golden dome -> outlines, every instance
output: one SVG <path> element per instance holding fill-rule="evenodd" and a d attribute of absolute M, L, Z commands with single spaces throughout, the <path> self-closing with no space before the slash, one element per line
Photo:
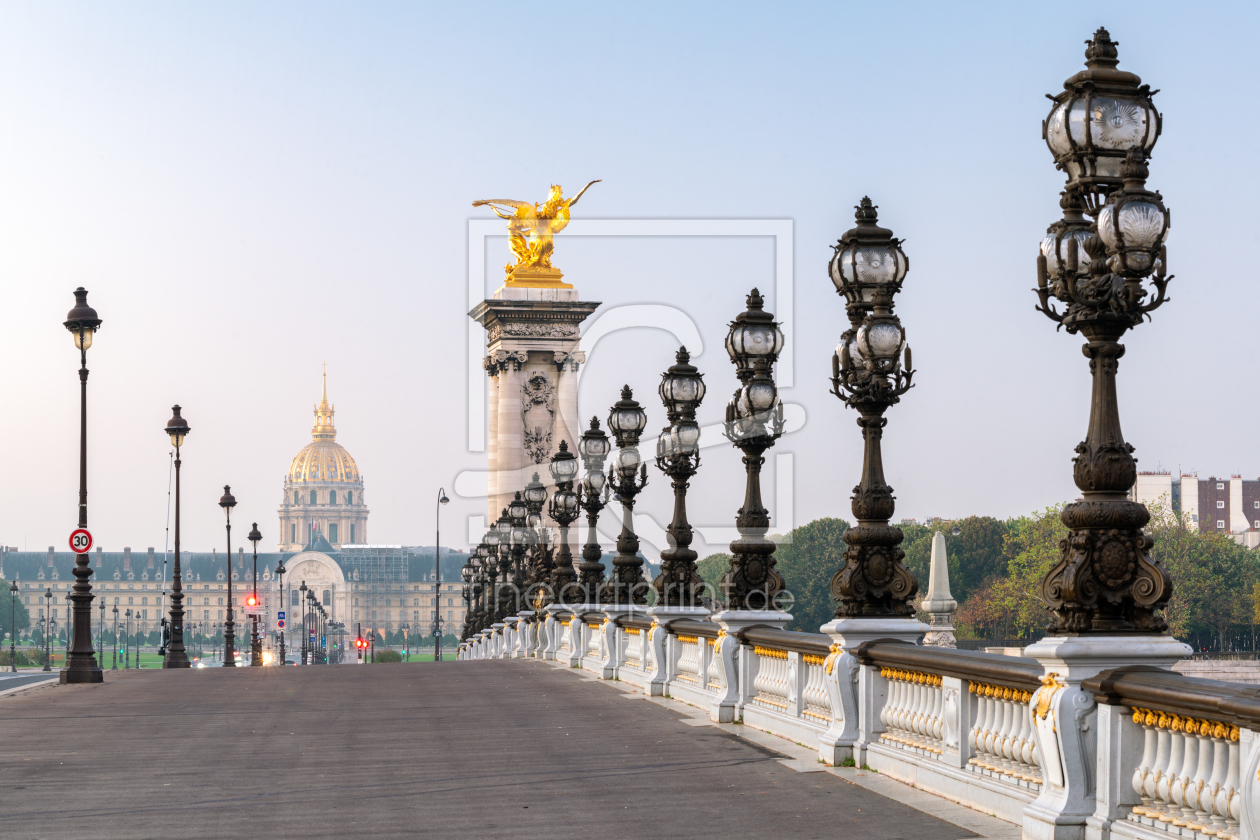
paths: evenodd
<path fill-rule="evenodd" d="M 312 429 L 313 440 L 295 456 L 288 471 L 287 479 L 289 483 L 310 482 L 325 482 L 361 484 L 361 477 L 355 461 L 343 447 L 335 442 L 334 408 L 327 400 L 326 374 L 325 372 L 321 402 L 314 407 L 315 423 Z"/>

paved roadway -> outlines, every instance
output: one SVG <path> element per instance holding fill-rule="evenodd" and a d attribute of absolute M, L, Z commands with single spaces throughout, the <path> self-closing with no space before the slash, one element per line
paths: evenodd
<path fill-rule="evenodd" d="M 44 685 L 0 698 L 0 835 L 6 838 L 428 838 L 661 838 L 665 840 L 831 838 L 954 840 L 977 835 L 826 772 L 799 773 L 780 763 L 782 755 L 711 726 L 684 725 L 685 715 L 665 705 L 630 698 L 616 685 L 583 680 L 540 663 L 486 661 L 467 663 L 109 672 L 101 686 Z"/>

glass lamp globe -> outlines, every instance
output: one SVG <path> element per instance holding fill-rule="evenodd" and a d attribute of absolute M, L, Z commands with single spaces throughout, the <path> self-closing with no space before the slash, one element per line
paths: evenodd
<path fill-rule="evenodd" d="M 676 362 L 662 376 L 662 381 L 659 387 L 659 394 L 668 413 L 672 416 L 682 413 L 692 414 L 704 397 L 706 389 L 702 376 L 695 367 L 690 364 L 690 357 L 685 347 L 680 347 L 676 357 Z"/>
<path fill-rule="evenodd" d="M 528 507 L 522 498 L 520 491 L 517 491 L 515 498 L 509 503 L 508 512 L 511 521 L 508 524 L 509 529 L 513 522 L 520 522 L 524 520 L 528 513 Z"/>
<path fill-rule="evenodd" d="M 535 510 L 540 509 L 547 497 L 546 487 L 541 482 L 537 473 L 534 473 L 532 481 L 526 487 L 523 495 L 526 508 Z M 515 513 L 511 514 L 515 517 Z"/>
<path fill-rule="evenodd" d="M 619 442 L 626 440 L 635 440 L 646 424 L 646 414 L 638 402 L 633 399 L 631 390 L 628 385 L 623 387 L 621 398 L 611 409 L 608 422 L 609 428 L 617 437 Z"/>
<path fill-rule="evenodd" d="M 865 196 L 855 210 L 856 227 L 846 232 L 834 247 L 834 253 L 829 266 L 830 276 L 838 292 L 844 296 L 850 305 L 871 305 L 880 290 L 890 295 L 898 289 L 908 270 L 908 259 L 901 248 L 901 242 L 893 236 L 891 231 L 878 225 L 877 207 Z"/>
<path fill-rule="evenodd" d="M 728 354 L 733 362 L 740 368 L 751 367 L 755 359 L 764 359 L 771 363 L 775 361 L 783 346 L 784 336 L 771 314 L 764 311 L 764 299 L 755 287 L 745 300 L 748 308 L 731 322 L 725 344 Z"/>
<path fill-rule="evenodd" d="M 553 481 L 558 485 L 572 481 L 578 471 L 578 463 L 575 455 L 568 450 L 567 442 L 562 440 L 557 453 L 553 456 L 549 463 L 549 468 Z"/>
<path fill-rule="evenodd" d="M 593 461 L 600 462 L 607 456 L 610 450 L 610 443 L 607 437 L 600 428 L 598 418 L 592 417 L 590 427 L 582 436 L 579 443 L 579 451 L 584 461 L 588 463 Z"/>
<path fill-rule="evenodd" d="M 693 421 L 683 421 L 675 425 L 671 435 L 674 448 L 679 452 L 691 454 L 699 450 L 698 442 L 701 434 L 699 425 Z"/>
<path fill-rule="evenodd" d="M 583 482 L 586 493 L 591 496 L 599 496 L 602 492 L 606 482 L 607 478 L 601 471 L 591 471 L 584 477 Z"/>
<path fill-rule="evenodd" d="M 863 356 L 873 360 L 882 368 L 895 364 L 904 345 L 904 330 L 896 323 L 889 320 L 878 320 L 864 324 L 859 330 L 856 337 L 857 346 Z"/>

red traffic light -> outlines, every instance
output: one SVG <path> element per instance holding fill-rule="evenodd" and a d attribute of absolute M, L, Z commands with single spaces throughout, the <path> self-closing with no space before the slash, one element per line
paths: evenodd
<path fill-rule="evenodd" d="M 256 607 L 259 603 L 259 599 L 255 596 L 251 594 L 247 598 L 246 602 L 248 606 L 252 607 Z"/>

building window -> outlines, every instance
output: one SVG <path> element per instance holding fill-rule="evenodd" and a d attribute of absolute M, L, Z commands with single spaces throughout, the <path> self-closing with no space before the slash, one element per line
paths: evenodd
<path fill-rule="evenodd" d="M 1256 520 L 1255 523 L 1255 528 L 1259 530 L 1260 530 L 1260 520 Z"/>
<path fill-rule="evenodd" d="M 347 491 L 346 496 L 346 505 L 353 505 L 353 495 L 351 491 Z"/>
<path fill-rule="evenodd" d="M 317 504 L 317 495 L 315 490 L 310 491 L 310 504 L 314 505 Z"/>
<path fill-rule="evenodd" d="M 1225 526 L 1225 522 L 1222 520 L 1217 520 L 1216 527 L 1219 529 L 1223 529 L 1227 526 Z"/>
<path fill-rule="evenodd" d="M 209 620 L 210 616 L 210 611 L 208 610 L 204 610 L 204 618 L 205 620 Z"/>
<path fill-rule="evenodd" d="M 355 543 L 355 525 L 351 523 L 350 528 L 350 543 L 353 544 Z M 1256 507 L 1260 507 L 1260 503 L 1258 503 Z"/>
<path fill-rule="evenodd" d="M 329 541 L 334 544 L 338 543 L 338 526 L 335 522 L 328 525 L 329 535 Z"/>
<path fill-rule="evenodd" d="M 300 491 L 295 491 L 294 496 L 294 504 L 299 506 L 300 502 Z"/>
<path fill-rule="evenodd" d="M 1225 505 L 1224 501 L 1218 500 L 1216 504 L 1217 509 L 1224 509 Z"/>
<path fill-rule="evenodd" d="M 336 505 L 336 491 L 332 490 L 329 494 L 329 505 Z"/>
<path fill-rule="evenodd" d="M 1257 501 L 1253 502 L 1253 507 L 1256 509 L 1260 509 L 1260 501 Z"/>
<path fill-rule="evenodd" d="M 1224 483 L 1217 483 L 1216 485 L 1216 489 L 1219 490 L 1223 490 L 1225 487 Z"/>
<path fill-rule="evenodd" d="M 223 611 L 219 609 L 217 618 L 222 619 L 223 617 Z"/>
<path fill-rule="evenodd" d="M 322 602 L 324 606 L 331 606 L 331 594 L 329 590 L 324 590 L 322 594 Z"/>
<path fill-rule="evenodd" d="M 296 542 L 296 524 L 291 524 L 291 542 Z"/>
<path fill-rule="evenodd" d="M 134 604 L 134 598 L 130 597 L 129 596 L 128 603 L 129 606 Z"/>

